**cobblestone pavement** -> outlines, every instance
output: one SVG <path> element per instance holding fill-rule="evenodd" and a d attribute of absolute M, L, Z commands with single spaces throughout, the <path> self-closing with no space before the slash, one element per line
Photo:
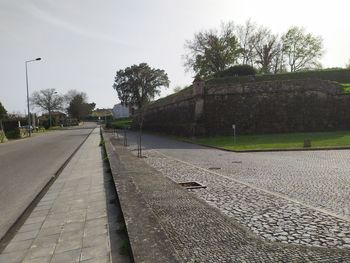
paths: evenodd
<path fill-rule="evenodd" d="M 120 161 L 124 166 L 120 168 L 122 175 L 135 184 L 137 191 L 147 203 L 147 207 L 152 210 L 167 234 L 182 260 L 187 263 L 243 262 L 335 262 L 350 262 L 350 251 L 346 249 L 341 249 L 317 247 L 309 247 L 302 245 L 284 244 L 276 242 L 268 242 L 258 238 L 240 224 L 221 213 L 216 209 L 179 186 L 161 173 L 145 164 L 144 161 L 158 164 L 158 169 L 169 170 L 172 174 L 185 172 L 198 173 L 198 171 L 188 169 L 184 164 L 175 161 L 173 166 L 169 163 L 173 161 L 148 151 L 146 154 L 148 158 L 141 159 L 129 157 L 130 153 L 120 146 L 114 143 Z M 202 176 L 213 177 L 213 174 L 208 174 Z"/>
<path fill-rule="evenodd" d="M 193 193 L 250 229 L 254 233 L 266 240 L 285 243 L 302 244 L 311 246 L 350 248 L 350 221 L 347 211 L 350 204 L 350 175 L 346 173 L 350 167 L 350 162 L 346 162 L 350 151 L 301 152 L 255 153 L 239 154 L 212 149 L 184 147 L 180 141 L 178 147 L 159 147 L 152 145 L 157 151 L 151 150 L 143 151 L 147 157 L 146 162 L 176 182 L 189 181 L 196 181 L 207 186 L 206 189 L 193 190 Z M 161 153 L 172 155 L 180 161 L 167 157 Z M 193 160 L 188 160 L 191 154 Z M 183 159 L 189 163 L 182 162 Z M 133 144 L 130 149 L 134 149 Z"/>
<path fill-rule="evenodd" d="M 112 254 L 111 250 L 109 229 L 115 229 L 115 217 L 113 218 L 113 208 L 106 201 L 106 184 L 108 180 L 104 171 L 101 150 L 99 146 L 100 138 L 98 129 L 95 129 L 86 141 L 64 169 L 60 175 L 44 196 L 4 250 L 0 255 L 0 263 L 32 263 L 36 262 L 41 263 L 49 262 L 53 263 L 90 262 L 110 262 Z"/>

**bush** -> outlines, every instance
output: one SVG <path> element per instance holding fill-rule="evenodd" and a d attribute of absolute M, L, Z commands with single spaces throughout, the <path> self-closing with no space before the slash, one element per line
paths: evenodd
<path fill-rule="evenodd" d="M 248 76 L 255 75 L 257 72 L 255 68 L 249 65 L 235 65 L 225 70 L 214 74 L 214 77 L 220 77 L 218 78 L 225 77 L 244 76 Z"/>
<path fill-rule="evenodd" d="M 19 128 L 16 128 L 16 129 L 8 131 L 5 132 L 5 134 L 8 139 L 17 139 L 21 138 L 21 132 Z"/>

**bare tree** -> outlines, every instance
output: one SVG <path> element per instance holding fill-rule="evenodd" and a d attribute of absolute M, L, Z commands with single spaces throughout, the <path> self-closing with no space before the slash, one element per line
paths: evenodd
<path fill-rule="evenodd" d="M 63 97 L 57 93 L 55 89 L 45 89 L 37 92 L 33 92 L 30 100 L 31 100 L 32 105 L 36 106 L 49 113 L 49 125 L 51 128 L 52 124 L 52 120 L 51 115 L 52 111 L 57 110 L 61 110 L 63 105 Z"/>
<path fill-rule="evenodd" d="M 350 58 L 345 66 L 345 68 L 350 69 Z"/>
<path fill-rule="evenodd" d="M 309 68 L 316 68 L 320 66 L 319 60 L 323 54 L 323 42 L 321 36 L 314 36 L 310 33 L 305 33 L 305 30 L 303 28 L 295 27 L 291 27 L 282 37 L 283 47 L 283 51 L 287 61 L 290 67 L 290 71 L 293 72 L 304 69 Z"/>
<path fill-rule="evenodd" d="M 254 46 L 256 54 L 256 59 L 255 63 L 260 66 L 260 70 L 264 73 L 272 72 L 276 71 L 276 65 L 272 62 L 279 63 L 279 58 L 281 51 L 281 45 L 279 39 L 277 35 L 271 33 L 270 29 L 264 27 L 260 27 L 256 32 L 254 36 Z"/>
<path fill-rule="evenodd" d="M 241 64 L 245 64 L 252 65 L 254 64 L 255 58 L 256 55 L 254 46 L 256 30 L 257 30 L 257 25 L 250 19 L 246 21 L 244 25 L 240 25 L 236 26 L 235 30 L 239 45 L 240 45 L 241 51 L 240 56 Z"/>

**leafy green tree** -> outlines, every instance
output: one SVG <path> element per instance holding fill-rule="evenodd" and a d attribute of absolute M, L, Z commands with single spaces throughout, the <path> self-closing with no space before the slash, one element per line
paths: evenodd
<path fill-rule="evenodd" d="M 118 97 L 122 104 L 127 106 L 129 105 L 137 107 L 139 114 L 139 126 L 140 130 L 139 135 L 139 144 L 138 156 L 141 157 L 141 141 L 142 129 L 145 106 L 157 95 L 159 95 L 162 87 L 169 87 L 170 82 L 167 75 L 164 70 L 152 68 L 146 63 L 142 63 L 138 65 L 133 65 L 124 69 L 120 70 L 116 72 L 115 80 L 113 86 L 113 88 L 117 91 Z"/>
<path fill-rule="evenodd" d="M 6 118 L 7 116 L 7 112 L 5 108 L 4 107 L 0 101 L 0 121 Z"/>
<path fill-rule="evenodd" d="M 83 118 L 88 116 L 92 112 L 96 105 L 95 103 L 87 103 L 86 100 L 86 96 L 83 96 L 83 94 L 76 94 L 71 100 L 67 109 L 67 111 L 70 116 L 79 120 L 83 119 Z"/>
<path fill-rule="evenodd" d="M 52 120 L 51 115 L 52 111 L 59 110 L 63 109 L 63 103 L 64 99 L 63 96 L 59 95 L 55 89 L 44 89 L 37 92 L 37 91 L 32 93 L 32 95 L 30 99 L 32 104 L 37 107 L 41 108 L 43 110 L 48 112 L 49 114 L 49 122 L 50 128 L 52 125 Z"/>
<path fill-rule="evenodd" d="M 229 23 L 225 24 L 222 24 L 220 33 L 216 30 L 203 31 L 195 34 L 194 39 L 186 41 L 185 46 L 187 52 L 184 56 L 186 70 L 193 70 L 197 75 L 208 76 L 212 74 L 223 70 L 230 66 L 234 65 L 240 56 L 241 49 L 235 35 L 233 23 Z"/>
<path fill-rule="evenodd" d="M 282 36 L 283 52 L 290 67 L 290 71 L 293 72 L 305 69 L 319 67 L 320 64 L 319 61 L 323 54 L 323 39 L 319 36 L 314 36 L 310 33 L 305 33 L 305 30 L 302 28 L 296 27 L 292 27 Z"/>

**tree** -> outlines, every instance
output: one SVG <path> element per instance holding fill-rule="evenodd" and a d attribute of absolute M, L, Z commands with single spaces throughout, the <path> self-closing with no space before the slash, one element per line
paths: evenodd
<path fill-rule="evenodd" d="M 212 30 L 196 33 L 193 40 L 187 40 L 185 44 L 185 49 L 187 49 L 187 53 L 184 57 L 186 70 L 193 70 L 197 75 L 208 76 L 214 73 L 221 71 L 234 64 L 238 59 L 241 50 L 234 32 L 234 28 L 233 23 L 228 23 L 226 24 L 222 24 L 220 33 L 216 30 Z"/>
<path fill-rule="evenodd" d="M 57 93 L 55 89 L 45 89 L 38 92 L 36 92 L 32 93 L 31 100 L 30 98 L 31 102 L 34 106 L 36 106 L 49 113 L 49 125 L 51 128 L 52 124 L 51 112 L 55 110 L 61 110 L 63 105 L 63 101 L 64 101 L 63 97 Z"/>
<path fill-rule="evenodd" d="M 241 64 L 246 65 L 244 64 L 253 65 L 255 61 L 256 52 L 255 54 L 255 52 L 254 43 L 256 39 L 255 37 L 257 28 L 256 23 L 252 22 L 249 18 L 244 25 L 238 25 L 235 29 L 236 34 L 241 51 L 240 56 Z"/>
<path fill-rule="evenodd" d="M 345 68 L 350 69 L 350 59 L 349 59 L 347 64 L 346 64 Z"/>
<path fill-rule="evenodd" d="M 261 72 L 266 73 L 272 72 L 276 70 L 273 63 L 275 59 L 280 57 L 281 49 L 281 45 L 279 41 L 278 36 L 271 33 L 269 29 L 264 27 L 260 27 L 256 32 L 254 36 L 254 41 L 252 42 L 256 53 L 256 62 L 260 67 Z"/>
<path fill-rule="evenodd" d="M 80 92 L 75 89 L 72 89 L 68 91 L 64 96 L 64 105 L 65 103 L 66 107 L 68 107 L 72 100 L 78 95 L 79 95 L 83 98 L 84 102 L 86 102 L 88 101 L 88 97 L 86 93 L 84 92 Z"/>
<path fill-rule="evenodd" d="M 87 97 L 85 93 L 85 97 L 82 92 L 81 94 L 76 94 L 71 100 L 67 109 L 68 114 L 72 117 L 77 119 L 80 120 L 85 117 L 89 115 L 95 107 L 97 105 L 94 103 L 87 103 L 86 100 Z"/>
<path fill-rule="evenodd" d="M 314 36 L 310 33 L 305 33 L 305 29 L 297 27 L 292 27 L 282 36 L 283 52 L 290 67 L 290 71 L 293 72 L 309 68 L 319 67 L 319 60 L 323 54 L 323 42 L 321 36 Z"/>
<path fill-rule="evenodd" d="M 142 157 L 141 150 L 141 141 L 142 129 L 144 114 L 145 107 L 155 96 L 160 94 L 161 87 L 169 87 L 169 80 L 167 75 L 164 70 L 152 68 L 146 63 L 142 63 L 138 65 L 133 65 L 122 70 L 116 72 L 115 80 L 113 86 L 113 88 L 117 91 L 118 97 L 122 104 L 126 106 L 130 105 L 133 106 L 137 106 L 139 113 L 139 132 L 138 155 L 140 157 Z"/>
<path fill-rule="evenodd" d="M 7 112 L 5 108 L 4 107 L 0 101 L 0 121 L 6 118 L 7 116 Z"/>

